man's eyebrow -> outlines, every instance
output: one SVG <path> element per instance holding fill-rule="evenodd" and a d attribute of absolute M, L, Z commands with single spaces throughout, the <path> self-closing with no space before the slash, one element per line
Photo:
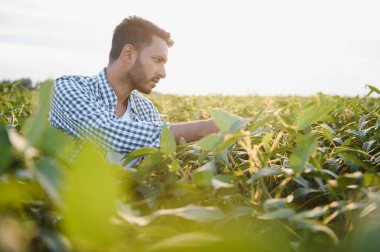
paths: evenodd
<path fill-rule="evenodd" d="M 154 56 L 161 62 L 162 62 L 166 63 L 168 59 L 167 58 L 163 56 L 157 55 L 158 56 Z"/>

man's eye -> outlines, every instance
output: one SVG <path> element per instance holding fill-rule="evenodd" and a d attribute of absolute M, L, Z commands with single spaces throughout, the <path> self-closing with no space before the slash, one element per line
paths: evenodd
<path fill-rule="evenodd" d="M 154 57 L 153 60 L 154 62 L 159 63 L 161 61 L 159 59 Z"/>

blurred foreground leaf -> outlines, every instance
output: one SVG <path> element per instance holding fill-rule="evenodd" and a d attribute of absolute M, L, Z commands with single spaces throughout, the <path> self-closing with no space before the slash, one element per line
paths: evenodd
<path fill-rule="evenodd" d="M 47 81 L 42 83 L 38 91 L 38 109 L 27 122 L 22 130 L 25 132 L 25 136 L 30 144 L 33 145 L 39 141 L 41 141 L 42 136 L 45 130 L 49 127 L 48 120 L 48 115 L 50 107 L 50 96 L 52 88 L 52 81 Z"/>
<path fill-rule="evenodd" d="M 38 161 L 34 164 L 34 169 L 37 179 L 44 189 L 49 196 L 58 207 L 63 207 L 61 196 L 64 183 L 66 177 L 65 172 L 65 167 L 60 166 L 54 159 L 50 158 L 45 158 Z"/>
<path fill-rule="evenodd" d="M 129 153 L 123 162 L 123 166 L 125 166 L 133 160 L 140 157 L 153 154 L 157 152 L 158 152 L 158 150 L 157 148 L 149 147 L 142 147 L 144 148 L 137 149 Z"/>
<path fill-rule="evenodd" d="M 204 150 L 210 151 L 216 148 L 223 140 L 223 136 L 215 133 L 216 134 L 211 134 L 203 138 L 197 142 L 197 145 Z"/>
<path fill-rule="evenodd" d="M 218 109 L 213 109 L 209 111 L 211 115 L 219 129 L 220 129 L 224 132 L 229 133 L 233 133 L 245 126 L 249 121 L 249 120 L 229 113 L 224 110 Z"/>
<path fill-rule="evenodd" d="M 186 247 L 193 248 L 202 247 L 209 244 L 215 243 L 215 242 L 220 240 L 221 238 L 213 234 L 204 232 L 194 232 L 192 233 L 188 233 L 182 234 L 172 237 L 169 238 L 159 242 L 149 247 L 149 251 L 166 251 L 169 249 L 180 249 Z"/>
<path fill-rule="evenodd" d="M 7 167 L 11 160 L 11 145 L 9 140 L 8 135 L 6 128 L 4 124 L 0 122 L 0 175 L 2 174 L 3 170 Z"/>
<path fill-rule="evenodd" d="M 94 147 L 88 145 L 81 151 L 76 159 L 75 159 L 67 178 L 65 190 L 63 197 L 64 202 L 63 217 L 64 226 L 68 234 L 78 240 L 78 244 L 80 247 L 87 243 L 94 245 L 100 245 L 104 247 L 111 246 L 118 239 L 118 235 L 115 229 L 111 224 L 111 219 L 115 212 L 115 202 L 117 194 L 117 180 L 113 177 L 111 167 Z"/>
<path fill-rule="evenodd" d="M 174 157 L 176 149 L 176 142 L 173 135 L 169 129 L 164 125 L 163 125 L 161 134 L 160 151 L 165 154 L 169 157 Z"/>

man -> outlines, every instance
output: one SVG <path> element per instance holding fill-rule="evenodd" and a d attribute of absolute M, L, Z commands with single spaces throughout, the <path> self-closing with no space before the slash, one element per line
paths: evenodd
<path fill-rule="evenodd" d="M 123 20 L 114 30 L 108 66 L 95 76 L 63 76 L 55 80 L 49 116 L 51 125 L 66 132 L 78 139 L 89 139 L 106 151 L 110 161 L 121 164 L 123 156 L 136 149 L 148 146 L 159 148 L 162 127 L 169 127 L 177 142 L 182 137 L 188 142 L 195 141 L 211 133 L 215 133 L 219 131 L 213 120 L 204 120 L 174 124 L 165 124 L 161 121 L 158 111 L 150 101 L 138 92 L 149 94 L 159 81 L 166 76 L 165 65 L 168 58 L 168 48 L 174 44 L 169 33 L 149 21 L 139 17 L 132 16 Z"/>

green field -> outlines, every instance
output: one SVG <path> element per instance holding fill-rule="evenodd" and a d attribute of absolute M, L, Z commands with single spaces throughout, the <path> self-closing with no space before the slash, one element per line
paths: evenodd
<path fill-rule="evenodd" d="M 181 142 L 177 146 L 168 129 L 163 129 L 160 149 L 144 148 L 128 154 L 125 163 L 139 156 L 147 156 L 138 166 L 128 170 L 107 163 L 97 148 L 88 143 L 74 158 L 75 144 L 71 138 L 49 126 L 47 117 L 51 82 L 45 82 L 36 89 L 31 89 L 20 81 L 0 84 L 0 251 L 323 251 L 380 251 L 380 215 L 380 92 L 375 86 L 367 86 L 368 96 L 346 97 L 317 94 L 311 97 L 282 96 L 276 97 L 246 96 L 242 97 L 213 95 L 203 96 L 179 96 L 154 93 L 149 97 L 168 122 L 178 122 L 213 117 L 221 131 L 194 143 Z"/>

